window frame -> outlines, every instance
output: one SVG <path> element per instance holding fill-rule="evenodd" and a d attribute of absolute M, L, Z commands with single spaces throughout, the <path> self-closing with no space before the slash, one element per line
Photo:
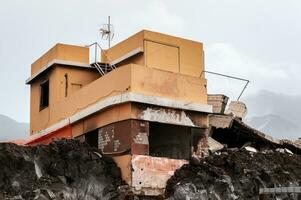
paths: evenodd
<path fill-rule="evenodd" d="M 41 111 L 48 107 L 49 107 L 49 88 L 50 90 L 49 83 L 49 79 L 45 80 L 40 83 L 40 99 L 39 110 Z M 44 88 L 47 84 L 47 88 L 48 89 Z M 46 92 L 46 96 L 45 98 L 45 94 Z M 45 102 L 46 97 L 47 99 Z"/>

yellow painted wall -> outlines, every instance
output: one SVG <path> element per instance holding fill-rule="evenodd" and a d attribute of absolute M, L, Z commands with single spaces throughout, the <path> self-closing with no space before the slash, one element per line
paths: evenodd
<path fill-rule="evenodd" d="M 192 76 L 199 77 L 204 69 L 204 59 L 203 44 L 199 42 L 194 41 L 172 36 L 160 33 L 144 30 L 134 35 L 109 49 L 105 51 L 105 56 L 102 57 L 104 62 L 111 62 L 134 50 L 134 49 L 141 48 L 144 53 L 129 59 L 125 64 L 132 63 L 157 68 L 173 72 L 180 73 Z"/>
<path fill-rule="evenodd" d="M 53 80 L 52 76 L 53 74 L 53 70 L 49 70 L 48 76 L 40 77 L 33 82 L 30 87 L 30 114 L 30 134 L 32 134 L 35 129 L 37 123 L 41 127 L 47 127 L 49 119 L 50 119 L 50 111 L 49 107 L 45 108 L 44 109 L 40 111 L 40 83 L 44 81 L 45 80 L 49 80 L 49 88 L 53 88 Z M 49 104 L 53 103 L 52 102 L 52 98 L 50 95 L 49 100 Z M 53 91 L 52 89 L 48 92 L 50 93 Z"/>
<path fill-rule="evenodd" d="M 144 34 L 143 32 L 139 32 L 134 35 L 121 42 L 114 46 L 109 49 L 102 52 L 102 61 L 105 62 L 111 62 L 125 55 L 125 54 L 130 52 L 138 48 L 142 48 L 143 50 L 143 40 Z M 140 64 L 142 63 L 138 63 L 136 64 Z"/>
<path fill-rule="evenodd" d="M 68 97 L 77 91 L 100 77 L 100 75 L 97 70 L 81 68 L 76 67 L 60 66 L 61 67 L 57 67 L 54 69 L 57 85 L 56 92 L 53 96 L 55 103 L 65 98 Z M 65 75 L 67 75 L 67 94 L 66 91 L 66 80 Z"/>
<path fill-rule="evenodd" d="M 49 126 L 49 124 L 52 124 L 52 116 L 51 112 L 55 106 L 65 98 L 66 83 L 64 75 L 68 74 L 67 98 L 73 95 L 72 84 L 76 83 L 82 85 L 83 89 L 86 85 L 99 78 L 99 73 L 94 70 L 84 68 L 72 67 L 67 67 L 58 65 L 50 70 L 46 73 L 35 80 L 31 83 L 30 108 L 30 127 L 31 133 L 38 130 L 41 130 Z M 49 106 L 40 111 L 40 85 L 43 80 L 49 80 Z"/>
<path fill-rule="evenodd" d="M 52 104 L 53 99 L 50 99 L 50 105 L 47 109 L 47 114 L 40 113 L 35 110 L 32 117 L 31 124 L 31 131 L 38 131 L 44 129 L 53 124 L 78 112 L 92 104 L 97 102 L 102 99 L 111 96 L 127 92 L 134 92 L 149 95 L 164 97 L 182 101 L 193 102 L 205 104 L 207 103 L 207 94 L 205 86 L 206 82 L 205 80 L 198 77 L 194 77 L 165 71 L 133 64 L 121 67 L 92 82 L 68 97 L 59 100 Z M 95 120 L 86 123 L 86 127 L 89 123 L 100 126 L 103 125 L 103 121 L 96 117 Z M 64 73 L 64 69 L 58 69 L 57 73 L 63 75 Z M 119 115 L 131 116 L 125 112 Z M 32 102 L 32 107 L 34 108 L 38 107 Z M 60 99 L 54 94 L 52 98 Z M 60 87 L 56 85 L 50 88 Z M 95 122 L 99 120 L 98 124 Z"/>
<path fill-rule="evenodd" d="M 34 111 L 33 116 L 37 120 L 31 120 L 31 132 L 39 131 L 44 129 L 65 118 L 69 117 L 79 111 L 100 100 L 103 98 L 113 95 L 119 94 L 123 92 L 126 92 L 130 85 L 131 74 L 129 68 L 125 66 L 114 71 L 92 82 L 68 97 L 56 102 L 55 104 L 50 103 L 48 116 L 47 120 L 43 119 L 39 119 L 39 113 Z M 55 92 L 57 93 L 50 97 L 50 102 L 53 99 L 59 99 L 59 84 L 50 87 L 50 91 L 52 87 Z M 33 101 L 31 107 L 35 108 L 38 103 Z M 51 76 L 51 80 L 57 77 Z M 58 79 L 55 81 L 59 83 Z M 40 97 L 37 94 L 36 97 Z"/>
<path fill-rule="evenodd" d="M 194 77 L 181 74 L 177 74 L 166 71 L 156 69 L 138 65 L 132 65 L 132 70 L 131 89 L 132 91 L 149 95 L 159 96 L 169 98 L 176 100 L 206 104 L 207 104 L 207 97 L 206 80 L 198 77 Z"/>
<path fill-rule="evenodd" d="M 145 65 L 151 67 L 168 71 L 173 72 L 179 73 L 180 72 L 179 53 L 179 47 L 172 46 L 164 44 L 151 41 L 145 41 L 145 55 L 144 53 L 145 59 Z"/>
<path fill-rule="evenodd" d="M 77 62 L 85 64 L 89 64 L 89 48 L 79 46 L 64 44 L 59 44 L 61 43 L 57 44 L 48 51 L 38 59 L 31 65 L 31 75 L 35 74 L 38 70 L 53 60 L 56 59 L 67 61 Z"/>
<path fill-rule="evenodd" d="M 179 48 L 180 71 L 180 73 L 192 76 L 196 76 L 199 77 L 201 73 L 204 69 L 203 46 L 203 44 L 199 42 L 194 41 L 181 38 L 168 35 L 151 31 L 144 31 L 144 39 L 146 40 L 153 41 L 159 43 L 166 44 L 170 46 L 175 46 Z"/>

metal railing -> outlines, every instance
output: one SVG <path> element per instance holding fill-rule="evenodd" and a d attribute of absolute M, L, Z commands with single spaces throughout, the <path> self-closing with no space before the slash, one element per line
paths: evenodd
<path fill-rule="evenodd" d="M 100 62 L 101 60 L 101 51 L 103 51 L 102 47 L 96 42 L 93 43 L 89 45 L 84 46 L 90 48 L 88 49 L 95 48 L 93 49 L 92 50 L 94 50 L 94 63 Z M 100 50 L 99 53 L 98 55 L 98 50 Z M 98 60 L 98 56 L 99 54 L 99 58 Z"/>
<path fill-rule="evenodd" d="M 117 68 L 115 67 L 117 66 L 109 64 L 109 59 L 107 55 L 106 55 L 107 61 L 106 63 L 102 63 L 101 53 L 103 52 L 105 55 L 106 53 L 104 49 L 96 42 L 93 43 L 89 45 L 84 46 L 87 47 L 90 49 L 90 52 L 92 47 L 93 48 L 92 51 L 94 51 L 94 58 L 91 64 L 91 66 L 95 67 L 102 76 L 111 71 Z"/>

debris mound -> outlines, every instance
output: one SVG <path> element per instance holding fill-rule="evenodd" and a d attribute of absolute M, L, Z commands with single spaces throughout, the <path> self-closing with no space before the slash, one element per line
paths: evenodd
<path fill-rule="evenodd" d="M 62 140 L 55 141 L 48 145 L 41 145 L 34 147 L 25 147 L 7 143 L 0 143 L 0 199 L 37 199 L 41 200 L 52 199 L 66 199 L 70 200 L 81 199 L 87 199 L 91 200 L 98 199 L 119 199 L 119 195 L 117 191 L 118 186 L 122 184 L 120 170 L 110 158 L 105 157 L 96 149 L 90 147 L 84 143 L 74 140 Z"/>
<path fill-rule="evenodd" d="M 173 177 L 167 182 L 166 195 L 170 196 L 169 200 L 179 200 L 183 199 L 198 200 L 205 200 L 209 199 L 214 200 L 224 199 L 231 200 L 240 199 L 257 200 L 259 196 L 259 189 L 263 188 L 286 187 L 301 186 L 301 156 L 277 150 L 266 150 L 259 152 L 248 151 L 246 148 L 237 149 L 224 149 L 214 153 L 197 163 L 193 162 L 184 166 L 176 171 Z M 277 199 L 300 199 L 296 195 L 288 194 L 280 194 Z"/>
<path fill-rule="evenodd" d="M 247 146 L 239 148 L 224 148 L 213 153 L 201 160 L 191 159 L 190 163 L 178 169 L 168 182 L 165 196 L 153 197 L 131 195 L 126 197 L 121 188 L 126 185 L 121 178 L 120 170 L 111 158 L 103 156 L 98 150 L 76 140 L 61 140 L 52 142 L 48 145 L 41 145 L 34 147 L 27 147 L 6 143 L 0 144 L 0 199 L 19 200 L 37 199 L 38 200 L 59 199 L 75 200 L 79 199 L 96 200 L 134 199 L 153 200 L 157 199 L 182 200 L 186 199 L 193 200 L 217 200 L 221 199 L 228 200 L 243 199 L 254 200 L 259 198 L 259 188 L 292 187 L 301 185 L 301 156 L 283 148 L 258 150 L 253 147 Z M 286 199 L 299 200 L 300 196 L 289 194 L 282 194 L 277 196 L 278 199 Z"/>

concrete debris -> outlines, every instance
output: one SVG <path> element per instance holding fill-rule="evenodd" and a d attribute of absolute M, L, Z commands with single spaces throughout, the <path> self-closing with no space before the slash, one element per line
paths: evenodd
<path fill-rule="evenodd" d="M 212 108 L 213 113 L 218 114 L 224 114 L 225 109 L 229 98 L 227 96 L 220 94 L 208 94 L 208 103 L 210 106 L 211 104 L 213 108 Z"/>
<path fill-rule="evenodd" d="M 222 129 L 228 128 L 232 126 L 233 118 L 233 117 L 225 115 L 210 115 L 209 120 L 210 127 L 211 126 L 215 128 L 224 128 Z"/>
<path fill-rule="evenodd" d="M 249 146 L 245 146 L 247 147 L 244 147 L 244 149 L 250 152 L 257 153 L 257 150 L 253 147 Z"/>
<path fill-rule="evenodd" d="M 208 137 L 208 144 L 209 148 L 208 146 L 210 152 L 213 153 L 220 150 L 224 148 L 224 145 L 223 145 L 217 141 L 212 138 L 213 137 Z"/>
<path fill-rule="evenodd" d="M 301 147 L 301 138 L 299 138 L 299 139 L 295 141 L 295 145 L 299 147 L 300 149 Z"/>
<path fill-rule="evenodd" d="M 239 101 L 231 101 L 229 105 L 227 111 L 226 109 L 225 114 L 234 116 L 235 117 L 242 119 L 246 116 L 247 112 L 247 108 L 245 104 L 243 102 Z"/>
<path fill-rule="evenodd" d="M 244 144 L 249 143 L 250 145 L 258 150 L 260 150 L 272 148 L 272 149 L 279 148 L 285 148 L 291 151 L 296 154 L 301 154 L 301 147 L 295 142 L 288 140 L 277 140 L 272 137 L 249 126 L 239 119 L 232 116 L 226 115 L 211 115 L 209 118 L 209 123 L 211 127 L 211 137 L 221 143 L 225 145 L 229 148 L 241 148 Z"/>
<path fill-rule="evenodd" d="M 293 152 L 286 148 L 278 148 L 275 150 L 281 153 L 285 153 L 293 155 Z"/>

